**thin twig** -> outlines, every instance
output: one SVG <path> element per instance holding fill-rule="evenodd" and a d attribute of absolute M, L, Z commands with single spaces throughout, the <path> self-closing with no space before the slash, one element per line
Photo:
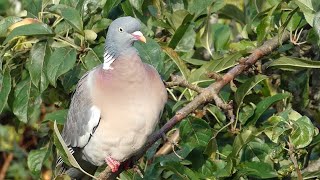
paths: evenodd
<path fill-rule="evenodd" d="M 294 148 L 292 143 L 288 142 L 288 148 L 289 146 L 288 152 L 290 156 L 290 158 L 294 165 L 294 167 L 296 171 L 298 180 L 303 180 L 303 175 L 302 177 L 301 171 L 298 164 L 297 160 L 294 154 Z"/>
<path fill-rule="evenodd" d="M 168 138 L 166 143 L 156 152 L 155 157 L 161 156 L 162 155 L 169 154 L 173 149 L 173 148 L 178 142 L 180 138 L 179 134 L 179 129 L 176 129 L 174 133 L 169 136 L 169 138 Z"/>
<path fill-rule="evenodd" d="M 171 82 L 167 82 L 165 83 L 167 87 L 179 86 L 184 87 L 185 87 L 192 90 L 198 92 L 196 93 L 201 93 L 203 90 L 203 88 L 201 88 L 198 86 L 197 85 L 188 83 L 188 81 L 182 77 L 177 75 L 171 75 L 171 80 L 172 80 Z"/>
<path fill-rule="evenodd" d="M 4 180 L 6 173 L 9 167 L 11 162 L 13 159 L 13 153 L 9 153 L 5 158 L 5 160 L 0 172 L 0 180 Z"/>
<path fill-rule="evenodd" d="M 278 40 L 280 37 L 276 36 L 271 39 L 267 41 L 261 46 L 254 50 L 249 56 L 245 58 L 244 62 L 239 64 L 231 69 L 217 81 L 212 84 L 206 88 L 202 89 L 200 94 L 199 94 L 189 103 L 177 112 L 161 129 L 153 134 L 149 139 L 145 146 L 137 152 L 137 154 L 127 161 L 132 161 L 134 162 L 141 158 L 144 155 L 148 148 L 152 146 L 157 140 L 161 138 L 162 134 L 166 133 L 170 130 L 179 122 L 186 117 L 195 110 L 202 104 L 218 99 L 217 96 L 221 89 L 237 76 L 243 72 L 247 68 L 252 65 L 256 63 L 258 59 L 270 53 L 281 44 L 289 39 L 291 33 L 284 32 L 280 39 L 280 43 Z M 120 173 L 125 169 L 120 168 L 117 173 L 118 174 Z M 108 179 L 108 176 L 98 176 L 104 179 Z"/>

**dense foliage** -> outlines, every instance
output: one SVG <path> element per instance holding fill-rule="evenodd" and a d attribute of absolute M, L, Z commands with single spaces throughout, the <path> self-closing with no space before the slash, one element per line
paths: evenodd
<path fill-rule="evenodd" d="M 142 175 L 147 179 L 218 179 L 223 178 L 242 179 L 288 178 L 299 177 L 300 172 L 304 178 L 312 178 L 320 176 L 320 163 L 312 163 L 319 159 L 320 145 L 319 125 L 320 121 L 320 93 L 319 58 L 318 37 L 320 22 L 316 13 L 320 8 L 320 0 L 180 0 L 147 1 L 139 0 L 1 0 L 0 5 L 0 151 L 0 178 L 17 179 L 51 179 L 57 141 L 54 130 L 54 120 L 60 129 L 65 120 L 69 103 L 77 82 L 84 73 L 102 62 L 106 29 L 113 19 L 125 15 L 137 17 L 143 24 L 143 33 L 149 37 L 146 44 L 139 43 L 135 45 L 144 61 L 154 66 L 160 73 L 164 81 L 169 82 L 171 73 L 185 78 L 189 84 L 206 87 L 220 77 L 211 78 L 213 73 L 218 76 L 225 73 L 267 40 L 291 32 L 291 41 L 285 42 L 270 54 L 265 56 L 253 67 L 246 70 L 223 88 L 219 94 L 223 101 L 232 104 L 234 120 L 213 102 L 203 104 L 169 132 L 168 136 L 179 129 L 181 139 L 172 145 L 172 150 L 158 157 L 153 156 L 164 143 L 160 140 L 154 144 L 140 161 L 136 162 L 139 170 L 126 170 L 121 175 L 121 179 L 140 179 Z M 198 93 L 185 87 L 174 86 L 167 88 L 169 97 L 159 128 L 182 107 L 195 98 Z M 310 170 L 311 165 L 315 166 L 316 170 Z"/>

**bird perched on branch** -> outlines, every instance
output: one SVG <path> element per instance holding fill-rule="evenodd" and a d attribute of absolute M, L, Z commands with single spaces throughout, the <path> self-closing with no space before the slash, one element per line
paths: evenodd
<path fill-rule="evenodd" d="M 138 41 L 147 42 L 140 30 L 140 21 L 131 17 L 122 17 L 113 21 L 109 27 L 106 39 L 103 64 L 94 68 L 83 76 L 78 83 L 70 105 L 67 119 L 62 132 L 62 136 L 67 146 L 83 169 L 92 174 L 94 173 L 97 167 L 107 163 L 113 172 L 117 171 L 121 163 L 136 153 L 139 149 L 143 147 L 148 137 L 154 130 L 158 122 L 167 99 L 167 94 L 163 83 L 157 71 L 151 66 L 142 62 L 137 51 L 133 46 L 134 41 Z M 67 166 L 60 158 L 57 163 L 61 173 L 67 173 L 70 177 L 78 179 L 82 178 L 84 174 L 76 168 Z"/>

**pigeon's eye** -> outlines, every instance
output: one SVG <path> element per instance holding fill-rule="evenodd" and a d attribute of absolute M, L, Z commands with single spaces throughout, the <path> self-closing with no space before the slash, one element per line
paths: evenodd
<path fill-rule="evenodd" d="M 118 31 L 119 29 L 119 32 L 123 32 L 123 28 L 119 27 Z"/>

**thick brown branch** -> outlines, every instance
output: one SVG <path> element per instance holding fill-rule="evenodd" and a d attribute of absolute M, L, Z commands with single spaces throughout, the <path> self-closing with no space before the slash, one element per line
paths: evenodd
<path fill-rule="evenodd" d="M 199 105 L 203 104 L 210 101 L 215 100 L 219 102 L 218 94 L 220 90 L 238 75 L 242 73 L 245 69 L 252 65 L 256 63 L 258 59 L 270 53 L 281 44 L 289 39 L 289 33 L 285 32 L 281 38 L 279 43 L 279 37 L 277 36 L 265 42 L 263 45 L 256 49 L 247 57 L 240 63 L 236 66 L 231 69 L 224 75 L 218 80 L 206 88 L 202 90 L 200 94 L 196 96 L 193 100 L 181 109 L 158 131 L 153 134 L 150 138 L 146 144 L 135 156 L 129 159 L 135 161 L 139 159 L 144 155 L 148 148 L 152 146 L 159 138 L 161 138 L 162 134 L 166 133 L 170 130 L 179 122 L 192 112 L 197 109 Z M 104 179 L 108 179 L 108 176 L 102 176 L 104 177 L 98 176 Z M 117 173 L 119 173 L 125 169 L 121 168 Z"/>

